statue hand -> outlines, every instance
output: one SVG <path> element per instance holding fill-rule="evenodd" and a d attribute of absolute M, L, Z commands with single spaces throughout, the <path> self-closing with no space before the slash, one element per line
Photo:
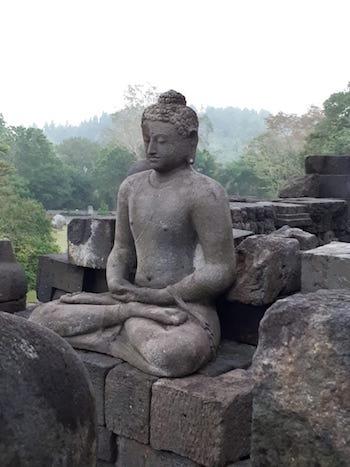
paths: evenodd
<path fill-rule="evenodd" d="M 144 287 L 138 287 L 132 284 L 126 285 L 120 285 L 118 292 L 113 292 L 112 295 L 116 300 L 126 303 L 133 302 L 137 302 L 146 304 L 157 305 L 169 305 L 173 304 L 172 298 L 165 289 L 155 289 Z"/>

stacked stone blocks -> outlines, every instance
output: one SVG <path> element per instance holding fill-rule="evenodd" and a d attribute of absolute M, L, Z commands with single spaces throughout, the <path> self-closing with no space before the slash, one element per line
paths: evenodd
<path fill-rule="evenodd" d="M 249 455 L 252 400 L 252 381 L 249 370 L 237 369 L 237 365 L 243 368 L 249 368 L 255 347 L 247 345 L 228 342 L 224 342 L 220 349 L 218 358 L 203 369 L 200 374 L 178 379 L 160 378 L 146 374 L 117 359 L 92 352 L 78 351 L 79 355 L 87 368 L 95 395 L 98 421 L 98 466 L 115 467 L 175 467 L 224 466 Z"/>

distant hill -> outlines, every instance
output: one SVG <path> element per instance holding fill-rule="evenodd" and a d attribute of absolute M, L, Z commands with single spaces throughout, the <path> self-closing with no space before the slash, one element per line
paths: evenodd
<path fill-rule="evenodd" d="M 264 110 L 259 111 L 247 109 L 241 109 L 233 107 L 220 108 L 208 107 L 200 116 L 201 133 L 204 135 L 203 144 L 208 151 L 215 156 L 218 161 L 225 162 L 236 159 L 240 157 L 246 144 L 252 139 L 266 130 L 265 119 L 270 113 Z M 54 144 L 58 144 L 66 139 L 75 137 L 86 138 L 92 141 L 97 142 L 104 143 L 108 137 L 108 129 L 113 129 L 111 116 L 104 112 L 100 117 L 96 116 L 75 126 L 69 124 L 65 125 L 46 124 L 43 129 L 45 134 Z"/>
<path fill-rule="evenodd" d="M 104 132 L 106 129 L 111 127 L 112 121 L 111 116 L 107 113 L 102 113 L 101 117 L 95 116 L 88 120 L 82 122 L 76 126 L 68 124 L 64 125 L 57 125 L 53 123 L 47 124 L 44 125 L 43 130 L 48 139 L 55 144 L 59 144 L 63 141 L 67 139 L 76 137 L 85 138 L 95 142 L 99 142 L 103 140 Z"/>

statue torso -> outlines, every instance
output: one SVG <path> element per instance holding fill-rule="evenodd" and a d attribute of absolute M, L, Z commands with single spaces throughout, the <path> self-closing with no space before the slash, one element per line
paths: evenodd
<path fill-rule="evenodd" d="M 194 254 L 197 243 L 197 236 L 191 218 L 191 208 L 193 204 L 193 178 L 191 170 L 182 177 L 177 177 L 159 186 L 151 182 L 151 170 L 139 175 L 131 187 L 128 200 L 129 212 L 129 222 L 135 245 L 137 257 L 137 268 L 135 283 L 141 286 L 160 288 L 177 282 L 194 271 L 193 266 Z"/>

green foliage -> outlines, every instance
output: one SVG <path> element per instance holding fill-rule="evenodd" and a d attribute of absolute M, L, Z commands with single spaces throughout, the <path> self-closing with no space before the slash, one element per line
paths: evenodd
<path fill-rule="evenodd" d="M 59 158 L 66 164 L 74 168 L 78 171 L 85 174 L 92 171 L 92 170 L 101 150 L 101 146 L 97 143 L 81 137 L 75 137 L 64 140 L 56 147 L 56 152 Z"/>
<path fill-rule="evenodd" d="M 5 162 L 0 160 L 0 238 L 8 238 L 12 243 L 18 260 L 24 267 L 28 281 L 29 288 L 35 287 L 38 260 L 38 256 L 44 254 L 58 251 L 52 236 L 52 232 L 50 223 L 42 206 L 35 201 L 21 197 L 16 192 L 16 186 L 12 184 L 11 177 L 14 173 L 14 169 Z"/>
<path fill-rule="evenodd" d="M 308 137 L 306 142 L 305 151 L 308 154 L 350 154 L 350 82 L 346 91 L 335 93 L 330 96 L 323 104 L 324 119 L 319 122 Z"/>
<path fill-rule="evenodd" d="M 219 167 L 219 165 L 214 156 L 206 150 L 202 150 L 197 152 L 195 163 L 195 169 L 199 172 L 212 178 L 216 177 Z"/>
<path fill-rule="evenodd" d="M 116 206 L 116 194 L 120 185 L 126 176 L 129 168 L 132 163 L 135 162 L 135 157 L 131 153 L 124 149 L 116 147 L 112 149 L 107 148 L 102 151 L 96 163 L 93 176 L 95 189 L 95 195 L 98 205 L 101 206 L 107 205 L 110 209 L 114 209 Z"/>
<path fill-rule="evenodd" d="M 312 107 L 305 115 L 299 116 L 292 114 L 277 113 L 277 115 L 268 117 L 266 121 L 267 125 L 267 131 L 252 140 L 247 146 L 243 158 L 244 163 L 256 176 L 256 182 L 261 184 L 256 188 L 261 190 L 270 196 L 277 196 L 282 185 L 289 179 L 294 176 L 302 175 L 304 172 L 304 157 L 305 159 L 304 147 L 306 139 L 317 123 L 323 119 L 321 111 L 317 107 Z"/>
<path fill-rule="evenodd" d="M 34 198 L 40 202 L 48 209 L 60 209 L 68 201 L 70 194 L 70 188 L 69 179 L 67 176 L 67 169 L 62 162 L 56 155 L 52 145 L 47 139 L 41 130 L 34 128 L 28 128 L 18 127 L 13 129 L 14 135 L 14 140 L 9 152 L 9 158 L 15 167 L 19 176 L 26 180 L 30 197 Z"/>

